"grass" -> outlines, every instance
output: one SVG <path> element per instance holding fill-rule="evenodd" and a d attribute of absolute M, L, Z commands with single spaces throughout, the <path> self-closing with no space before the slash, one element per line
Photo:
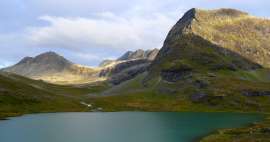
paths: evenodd
<path fill-rule="evenodd" d="M 70 86 L 54 85 L 39 81 L 34 81 L 23 77 L 11 75 L 0 75 L 1 84 L 0 107 L 0 119 L 9 116 L 16 116 L 28 113 L 78 111 L 89 111 L 89 109 L 81 105 L 79 101 L 84 101 L 93 104 L 94 108 L 102 107 L 104 111 L 183 111 L 206 112 L 216 112 L 220 111 L 227 112 L 256 112 L 261 111 L 261 113 L 270 112 L 269 97 L 246 97 L 240 94 L 239 90 L 246 89 L 265 90 L 269 89 L 269 82 L 266 81 L 262 82 L 268 70 L 246 71 L 240 71 L 221 70 L 216 72 L 211 72 L 217 77 L 209 77 L 208 72 L 198 73 L 194 73 L 191 79 L 179 81 L 174 83 L 167 82 L 159 78 L 153 78 L 147 86 L 143 83 L 147 74 L 138 75 L 135 79 L 123 83 L 119 88 L 108 89 L 108 96 L 98 96 L 99 92 L 107 88 L 105 84 L 97 84 L 93 86 L 89 85 L 79 86 Z M 269 122 L 266 121 L 259 124 L 253 125 L 248 128 L 225 130 L 221 130 L 203 139 L 203 142 L 210 142 L 214 141 L 227 142 L 231 141 L 235 139 L 239 139 L 243 141 L 248 139 L 251 140 L 264 137 L 267 141 L 267 133 L 261 133 L 264 129 L 269 127 Z M 191 101 L 190 97 L 193 93 L 199 91 L 205 91 L 209 96 L 207 99 L 196 102 Z M 203 80 L 209 83 L 208 88 L 199 89 L 195 87 L 193 83 L 196 80 Z M 256 129 L 254 135 L 249 134 L 250 128 L 260 127 Z M 219 94 L 225 94 L 222 99 L 216 98 Z M 92 93 L 96 94 L 94 96 L 86 95 Z M 259 107 L 255 102 L 259 102 Z"/>
<path fill-rule="evenodd" d="M 270 140 L 270 119 L 268 116 L 263 122 L 255 123 L 247 127 L 232 129 L 228 129 L 220 130 L 202 139 L 201 142 L 233 142 L 231 141 L 238 142 L 269 142 Z"/>
<path fill-rule="evenodd" d="M 83 85 L 77 86 L 69 85 L 55 85 L 47 83 L 40 81 L 28 79 L 23 77 L 12 74 L 1 73 L 0 76 L 0 118 L 25 114 L 26 113 L 51 112 L 65 112 L 70 111 L 68 112 L 79 111 L 90 111 L 86 107 L 80 104 L 80 102 L 86 94 L 95 93 L 101 90 L 106 87 L 106 84 Z"/>
<path fill-rule="evenodd" d="M 270 82 L 265 82 L 255 81 L 261 77 L 251 80 L 243 79 L 243 77 L 247 72 L 242 76 L 233 77 L 235 76 L 233 75 L 242 73 L 242 71 L 237 72 L 225 71 L 215 72 L 216 77 L 209 77 L 205 74 L 197 73 L 199 74 L 193 74 L 193 77 L 187 80 L 172 83 L 161 80 L 158 78 L 152 79 L 151 82 L 146 85 L 143 84 L 146 74 L 141 75 L 115 88 L 111 89 L 103 96 L 86 98 L 88 102 L 94 104 L 98 107 L 102 107 L 107 111 L 140 110 L 147 111 L 223 111 L 246 112 L 270 112 L 270 98 L 267 96 L 248 97 L 243 95 L 243 90 L 248 90 L 269 91 Z M 199 92 L 207 94 L 207 97 L 195 102 L 190 99 L 192 95 Z M 197 79 L 208 83 L 207 88 L 198 88 L 194 83 Z M 257 72 L 263 72 L 262 70 Z"/>
<path fill-rule="evenodd" d="M 196 19 L 193 23 L 192 29 L 194 33 L 205 38 L 205 39 L 217 44 L 223 47 L 239 54 L 248 59 L 252 61 L 260 64 L 266 67 L 270 67 L 269 58 L 270 60 L 268 53 L 270 48 L 269 46 L 270 37 L 268 32 L 270 24 L 270 20 L 266 19 L 258 18 L 248 15 L 248 14 L 233 10 L 225 9 L 220 10 L 213 10 L 209 11 L 205 10 L 197 10 L 196 15 Z"/>

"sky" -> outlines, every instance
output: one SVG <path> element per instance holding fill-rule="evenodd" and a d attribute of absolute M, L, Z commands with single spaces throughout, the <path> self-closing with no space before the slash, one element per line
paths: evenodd
<path fill-rule="evenodd" d="M 266 18 L 270 17 L 270 0 L 173 0 L 94 0 L 2 0 L 0 4 L 0 68 L 6 67 L 16 63 L 22 58 L 26 56 L 35 56 L 41 53 L 49 51 L 54 51 L 75 63 L 90 66 L 97 66 L 103 59 L 114 59 L 120 56 L 127 51 L 139 49 L 146 49 L 161 48 L 168 32 L 171 28 L 181 17 L 186 11 L 192 8 L 210 9 L 225 8 L 233 8 L 248 12 L 252 15 Z"/>

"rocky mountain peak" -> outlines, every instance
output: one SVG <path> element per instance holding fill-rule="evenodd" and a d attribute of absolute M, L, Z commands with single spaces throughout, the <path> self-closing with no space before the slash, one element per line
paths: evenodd
<path fill-rule="evenodd" d="M 119 61 L 127 60 L 140 59 L 146 59 L 153 60 L 159 51 L 158 49 L 148 50 L 144 51 L 146 50 L 139 49 L 135 51 L 129 51 L 124 54 L 124 55 L 117 59 Z"/>
<path fill-rule="evenodd" d="M 33 62 L 38 63 L 47 63 L 45 64 L 54 63 L 65 64 L 67 65 L 72 64 L 72 63 L 63 57 L 54 52 L 53 52 L 49 51 L 51 52 L 46 52 L 35 57 L 33 61 Z"/>
<path fill-rule="evenodd" d="M 185 53 L 182 50 L 186 51 L 186 54 L 192 54 L 196 52 L 191 52 L 196 46 L 196 51 L 202 50 L 202 52 L 207 52 L 203 50 L 212 50 L 208 48 L 202 48 L 204 43 L 206 47 L 216 47 L 212 49 L 218 50 L 217 53 L 223 56 L 231 56 L 231 59 L 238 60 L 238 62 L 232 61 L 239 66 L 250 68 L 254 67 L 249 67 L 241 62 L 248 62 L 258 64 L 264 67 L 270 67 L 270 31 L 270 20 L 266 19 L 258 18 L 249 15 L 248 13 L 233 9 L 229 9 L 205 10 L 197 9 L 193 8 L 185 13 L 183 17 L 176 23 L 169 33 L 166 39 L 163 47 L 159 55 L 159 59 L 170 54 L 175 54 L 179 52 Z M 199 57 L 199 55 L 194 55 L 193 59 Z M 205 58 L 206 54 L 201 57 Z"/>
<path fill-rule="evenodd" d="M 169 36 L 173 36 L 178 35 L 187 34 L 196 32 L 196 28 L 202 28 L 203 25 L 201 24 L 205 24 L 210 27 L 212 26 L 212 24 L 228 22 L 233 21 L 234 19 L 246 17 L 250 17 L 248 14 L 248 13 L 233 9 L 225 8 L 213 10 L 206 10 L 194 8 L 193 8 L 189 10 L 183 15 L 183 16 L 175 25 L 171 30 L 169 33 Z M 207 32 L 209 31 L 204 31 Z"/>
<path fill-rule="evenodd" d="M 54 52 L 46 52 L 34 57 L 27 57 L 23 58 L 20 62 L 13 66 L 3 69 L 5 71 L 27 76 L 35 76 L 52 73 L 62 71 L 68 69 L 70 69 L 73 64 L 73 63 L 61 56 Z"/>

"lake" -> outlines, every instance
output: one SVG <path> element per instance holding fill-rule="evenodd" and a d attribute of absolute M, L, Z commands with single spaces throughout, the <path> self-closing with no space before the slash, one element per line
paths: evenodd
<path fill-rule="evenodd" d="M 115 112 L 113 113 L 50 113 L 46 114 L 24 115 L 26 116 L 12 118 L 7 121 L 0 121 L 0 142 L 191 142 L 220 128 L 231 128 L 244 126 L 255 121 L 259 121 L 263 119 L 263 115 L 232 113 L 207 113 L 185 112 L 124 112 Z"/>

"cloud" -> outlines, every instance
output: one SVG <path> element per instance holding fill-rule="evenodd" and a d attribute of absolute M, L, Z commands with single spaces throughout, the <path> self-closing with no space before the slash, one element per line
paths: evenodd
<path fill-rule="evenodd" d="M 46 26 L 40 27 L 32 27 L 28 29 L 29 33 L 28 38 L 32 46 L 43 47 L 48 47 L 67 48 L 71 49 L 90 48 L 102 48 L 125 49 L 136 49 L 141 48 L 145 49 L 161 47 L 162 42 L 171 26 L 175 23 L 175 20 L 165 15 L 157 13 L 150 17 L 130 16 L 120 16 L 110 12 L 105 12 L 97 14 L 91 18 L 79 17 L 67 17 L 45 16 L 40 17 L 39 19 L 50 23 Z"/>
<path fill-rule="evenodd" d="M 38 0 L 27 0 L 23 1 L 19 0 L 1 1 L 0 26 L 0 67 L 7 64 L 2 62 L 16 62 L 25 56 L 33 56 L 48 51 L 54 51 L 77 63 L 88 65 L 97 65 L 103 58 L 118 57 L 127 50 L 158 48 L 162 46 L 168 32 L 175 22 L 181 17 L 184 12 L 193 7 L 208 9 L 215 9 L 223 7 L 235 8 L 249 12 L 253 15 L 265 17 L 270 17 L 268 10 L 270 5 L 269 0 L 217 0 L 191 0 L 187 2 L 186 0 L 127 0 L 115 0 L 111 1 L 105 0 Z"/>

